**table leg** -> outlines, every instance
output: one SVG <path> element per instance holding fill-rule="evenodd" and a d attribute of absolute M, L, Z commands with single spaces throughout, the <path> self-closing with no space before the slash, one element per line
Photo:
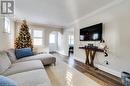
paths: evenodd
<path fill-rule="evenodd" d="M 91 50 L 90 53 L 91 62 L 90 63 L 91 66 L 94 67 L 94 60 L 96 52 L 97 51 Z"/>
<path fill-rule="evenodd" d="M 89 50 L 87 49 L 85 50 L 86 56 L 86 60 L 85 64 L 88 64 L 89 66 Z"/>

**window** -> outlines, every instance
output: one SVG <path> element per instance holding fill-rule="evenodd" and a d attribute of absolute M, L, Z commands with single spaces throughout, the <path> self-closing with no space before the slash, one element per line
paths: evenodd
<path fill-rule="evenodd" d="M 69 35 L 69 45 L 74 45 L 74 36 L 73 35 Z"/>
<path fill-rule="evenodd" d="M 33 39 L 34 45 L 42 45 L 42 39 L 36 38 Z"/>
<path fill-rule="evenodd" d="M 33 36 L 36 37 L 42 37 L 42 31 L 40 30 L 34 30 L 33 32 Z"/>
<path fill-rule="evenodd" d="M 93 34 L 93 39 L 95 40 L 99 38 L 99 34 L 98 33 L 94 33 L 96 34 Z"/>
<path fill-rule="evenodd" d="M 42 46 L 43 44 L 43 31 L 41 30 L 33 30 L 33 44 L 35 45 Z"/>
<path fill-rule="evenodd" d="M 4 24 L 5 27 L 4 32 L 9 33 L 10 33 L 10 21 L 6 16 L 5 19 L 5 24 L 4 22 L 5 26 Z"/>
<path fill-rule="evenodd" d="M 54 44 L 55 42 L 56 44 L 55 34 L 50 34 L 49 42 Z"/>

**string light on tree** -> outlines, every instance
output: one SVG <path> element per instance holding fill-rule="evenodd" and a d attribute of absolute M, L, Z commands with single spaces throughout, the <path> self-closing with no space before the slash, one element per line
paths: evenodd
<path fill-rule="evenodd" d="M 19 34 L 15 41 L 15 47 L 16 49 L 25 48 L 29 48 L 33 49 L 32 41 L 31 36 L 29 32 L 29 30 L 28 26 L 25 19 L 24 21 L 23 19 L 23 22 L 21 26 Z"/>

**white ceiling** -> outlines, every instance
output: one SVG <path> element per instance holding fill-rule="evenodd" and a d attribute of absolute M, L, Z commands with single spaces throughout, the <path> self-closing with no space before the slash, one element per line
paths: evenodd
<path fill-rule="evenodd" d="M 34 23 L 45 24 L 59 25 L 62 26 L 67 25 L 74 21 L 75 20 L 88 14 L 114 1 L 115 0 L 15 0 L 15 14 L 16 18 L 21 19 L 26 19 L 26 20 Z"/>

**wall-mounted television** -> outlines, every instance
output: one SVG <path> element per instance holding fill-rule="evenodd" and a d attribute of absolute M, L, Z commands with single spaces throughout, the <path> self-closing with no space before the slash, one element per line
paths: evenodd
<path fill-rule="evenodd" d="M 80 29 L 80 41 L 98 41 L 102 40 L 102 30 L 103 24 L 101 23 L 94 25 Z"/>

